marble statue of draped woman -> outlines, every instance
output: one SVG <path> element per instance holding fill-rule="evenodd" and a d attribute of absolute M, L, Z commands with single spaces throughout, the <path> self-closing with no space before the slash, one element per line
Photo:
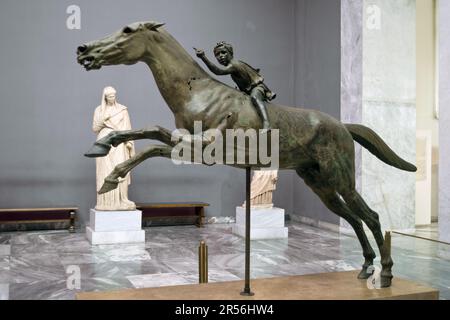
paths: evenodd
<path fill-rule="evenodd" d="M 101 139 L 113 131 L 131 130 L 131 123 L 127 108 L 116 101 L 116 90 L 111 87 L 106 87 L 103 92 L 101 105 L 96 108 L 93 120 L 93 130 L 97 135 L 97 140 Z M 97 194 L 97 204 L 95 209 L 101 211 L 127 211 L 136 209 L 135 203 L 128 199 L 128 187 L 131 181 L 129 173 L 125 178 L 119 178 L 119 185 L 116 189 L 101 195 Z M 115 166 L 127 160 L 135 154 L 133 141 L 129 142 L 123 143 L 116 147 L 112 147 L 108 155 L 100 158 L 96 158 L 96 182 L 97 192 L 102 187 L 105 178 L 111 173 Z"/>
<path fill-rule="evenodd" d="M 269 208 L 273 207 L 273 192 L 275 191 L 278 178 L 278 170 L 259 170 L 254 173 L 252 178 L 251 185 L 251 192 L 250 201 L 251 207 L 264 208 Z M 245 201 L 243 205 L 245 208 Z"/>

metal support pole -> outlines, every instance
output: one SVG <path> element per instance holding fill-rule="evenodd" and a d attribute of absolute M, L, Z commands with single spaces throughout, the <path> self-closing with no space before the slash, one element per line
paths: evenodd
<path fill-rule="evenodd" d="M 246 170 L 246 221 L 245 244 L 245 285 L 244 289 L 241 293 L 241 295 L 246 296 L 253 296 L 254 294 L 250 288 L 250 245 L 251 215 L 250 216 L 251 210 L 250 198 L 251 196 L 251 167 L 247 167 Z"/>
<path fill-rule="evenodd" d="M 72 211 L 70 213 L 70 224 L 69 229 L 68 229 L 70 233 L 74 233 L 75 231 L 75 213 L 76 212 Z"/>
<path fill-rule="evenodd" d="M 208 248 L 205 242 L 204 240 L 200 241 L 199 250 L 199 283 L 208 283 Z"/>

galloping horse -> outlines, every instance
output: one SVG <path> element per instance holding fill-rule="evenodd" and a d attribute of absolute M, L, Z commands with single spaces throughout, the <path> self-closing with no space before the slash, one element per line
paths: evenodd
<path fill-rule="evenodd" d="M 367 279 L 371 274 L 367 271 L 376 256 L 363 229 L 363 221 L 373 233 L 381 255 L 381 287 L 391 286 L 393 262 L 388 248 L 384 246 L 384 241 L 378 214 L 371 209 L 355 189 L 354 141 L 359 143 L 382 161 L 401 170 L 416 172 L 416 167 L 397 156 L 376 133 L 365 126 L 353 124 L 343 124 L 329 115 L 313 110 L 289 107 L 267 103 L 268 115 L 273 128 L 279 129 L 279 169 L 293 169 L 318 196 L 329 209 L 347 221 L 353 228 L 362 247 L 365 260 L 358 278 Z M 214 79 L 200 67 L 197 63 L 169 33 L 158 22 L 135 22 L 103 39 L 80 45 L 77 50 L 77 61 L 88 70 L 94 70 L 109 65 L 131 65 L 141 61 L 147 64 L 153 75 L 161 94 L 175 117 L 176 128 L 188 130 L 191 139 L 194 135 L 194 121 L 202 121 L 202 130 L 229 129 L 261 129 L 262 123 L 252 104 L 250 97 Z M 117 187 L 119 177 L 123 177 L 133 168 L 143 161 L 151 157 L 163 157 L 170 158 L 175 143 L 169 130 L 156 126 L 140 130 L 115 132 L 96 142 L 86 156 L 91 157 L 99 157 L 107 155 L 111 147 L 127 141 L 141 139 L 151 139 L 161 141 L 163 145 L 152 145 L 124 163 L 117 166 L 107 178 L 100 192 L 107 192 Z M 238 167 L 245 167 L 245 165 L 232 165 Z M 256 169 L 262 166 L 251 165 Z"/>

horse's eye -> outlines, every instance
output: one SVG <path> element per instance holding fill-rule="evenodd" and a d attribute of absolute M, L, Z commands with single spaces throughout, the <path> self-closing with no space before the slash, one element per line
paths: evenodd
<path fill-rule="evenodd" d="M 123 30 L 123 33 L 128 34 L 132 33 L 133 32 L 133 28 L 132 30 L 131 28 L 127 26 L 127 28 L 126 26 Z"/>

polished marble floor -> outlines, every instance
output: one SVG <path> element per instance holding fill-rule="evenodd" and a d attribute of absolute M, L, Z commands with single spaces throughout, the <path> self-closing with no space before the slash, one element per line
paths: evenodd
<path fill-rule="evenodd" d="M 82 291 L 98 291 L 190 284 L 198 282 L 198 245 L 200 240 L 205 240 L 209 248 L 209 282 L 240 280 L 244 278 L 244 240 L 231 233 L 231 225 L 208 225 L 200 230 L 194 226 L 156 227 L 146 229 L 146 243 L 139 245 L 110 245 L 90 246 L 83 233 L 70 234 L 65 231 L 6 233 L 0 233 L 0 299 L 74 299 L 76 293 Z M 350 270 L 359 269 L 363 258 L 356 238 L 290 222 L 289 227 L 289 240 L 275 240 L 252 241 L 252 278 L 259 278 Z M 394 275 L 416 281 L 440 289 L 442 299 L 450 299 L 450 246 L 428 241 L 394 234 L 392 240 L 393 245 Z M 70 289 L 73 281 L 74 270 L 80 270 L 80 289 Z"/>

